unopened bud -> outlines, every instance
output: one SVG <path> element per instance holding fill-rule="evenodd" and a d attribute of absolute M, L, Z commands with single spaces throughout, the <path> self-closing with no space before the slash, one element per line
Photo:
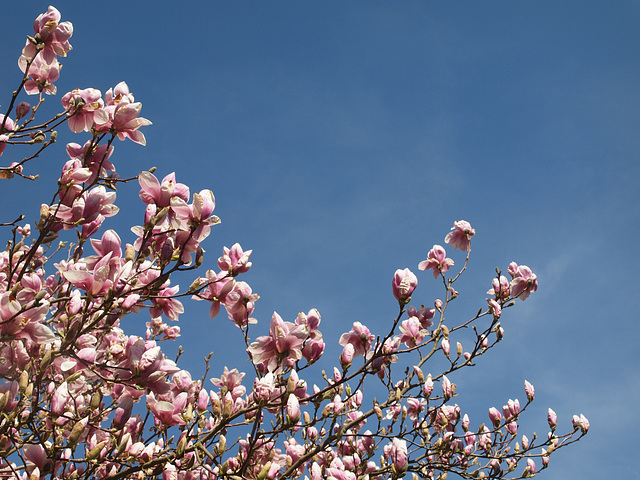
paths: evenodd
<path fill-rule="evenodd" d="M 222 456 L 226 450 L 226 438 L 224 435 L 220 435 L 220 438 L 218 443 L 214 448 L 214 449 L 219 456 Z"/>
<path fill-rule="evenodd" d="M 109 442 L 103 441 L 99 443 L 93 448 L 90 451 L 87 455 L 87 460 L 93 460 L 97 459 L 105 445 Z"/>
<path fill-rule="evenodd" d="M 268 461 L 263 467 L 259 473 L 257 477 L 258 480 L 265 480 L 271 468 L 272 464 L 272 462 Z"/>
<path fill-rule="evenodd" d="M 203 262 L 204 252 L 203 248 L 199 245 L 198 246 L 196 251 L 195 262 L 195 263 L 197 267 L 201 266 Z"/>
<path fill-rule="evenodd" d="M 229 417 L 233 412 L 233 401 L 229 399 L 227 399 L 224 403 L 223 417 Z"/>
<path fill-rule="evenodd" d="M 69 447 L 73 449 L 79 439 L 85 428 L 85 426 L 82 421 L 76 422 L 71 431 L 67 440 Z"/>
<path fill-rule="evenodd" d="M 125 252 L 125 260 L 128 261 L 132 261 L 135 259 L 135 255 L 136 253 L 135 248 L 131 245 L 127 245 Z"/>
<path fill-rule="evenodd" d="M 25 102 L 21 102 L 15 107 L 16 120 L 19 120 L 29 114 L 30 109 L 31 111 L 31 106 L 29 103 Z"/>
<path fill-rule="evenodd" d="M 90 401 L 90 408 L 92 409 L 96 409 L 99 407 L 102 400 L 102 395 L 100 391 L 97 391 L 93 393 L 93 394 Z"/>
<path fill-rule="evenodd" d="M 29 381 L 29 375 L 27 371 L 26 370 L 21 372 L 19 379 L 19 388 L 20 392 L 24 392 L 26 389 L 28 385 Z"/>
<path fill-rule="evenodd" d="M 45 134 L 41 131 L 34 132 L 36 133 L 31 134 L 32 141 L 37 144 L 42 143 L 46 140 L 46 138 Z"/>

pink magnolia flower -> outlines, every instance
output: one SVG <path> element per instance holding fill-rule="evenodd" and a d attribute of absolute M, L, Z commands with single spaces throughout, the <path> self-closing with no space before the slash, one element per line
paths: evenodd
<path fill-rule="evenodd" d="M 225 388 L 229 392 L 231 392 L 232 397 L 235 399 L 242 396 L 246 393 L 246 388 L 242 385 L 242 381 L 246 373 L 242 373 L 235 369 L 230 371 L 225 365 L 223 373 L 220 378 L 212 378 L 211 382 L 218 387 Z"/>
<path fill-rule="evenodd" d="M 52 95 L 56 93 L 57 89 L 53 82 L 58 81 L 61 64 L 55 60 L 51 63 L 47 63 L 39 54 L 33 61 L 29 67 L 28 74 L 29 78 L 24 85 L 24 90 L 28 95 L 39 94 L 41 91 L 48 95 Z M 26 68 L 26 63 L 21 68 L 24 73 Z"/>
<path fill-rule="evenodd" d="M 353 344 L 347 343 L 344 347 L 342 353 L 340 357 L 340 362 L 343 368 L 348 367 L 352 362 L 354 357 L 355 351 Z"/>
<path fill-rule="evenodd" d="M 115 257 L 119 258 L 122 254 L 121 244 L 121 240 L 118 234 L 114 230 L 110 229 L 103 233 L 101 240 L 95 239 L 90 239 L 91 244 L 97 255 L 103 257 L 110 253 Z"/>
<path fill-rule="evenodd" d="M 453 395 L 454 390 L 454 386 L 446 376 L 447 375 L 443 375 L 442 377 L 442 381 L 441 385 L 445 399 L 450 399 Z"/>
<path fill-rule="evenodd" d="M 211 190 L 203 190 L 193 195 L 193 202 L 190 206 L 182 199 L 175 196 L 170 199 L 171 211 L 174 215 L 172 219 L 172 226 L 186 231 L 191 228 L 195 228 L 191 234 L 192 238 L 199 242 L 203 241 L 210 234 L 210 226 L 220 223 L 220 219 L 212 213 L 215 207 L 215 199 Z"/>
<path fill-rule="evenodd" d="M 556 428 L 558 419 L 556 414 L 555 411 L 550 408 L 548 410 L 548 423 L 551 429 L 553 430 Z"/>
<path fill-rule="evenodd" d="M 590 425 L 588 420 L 585 416 L 581 414 L 580 416 L 576 415 L 573 415 L 572 419 L 572 423 L 573 427 L 575 430 L 580 429 L 583 434 L 585 434 L 588 432 Z"/>
<path fill-rule="evenodd" d="M 84 167 L 88 168 L 92 174 L 86 181 L 88 183 L 93 183 L 97 176 L 106 177 L 108 172 L 114 172 L 116 167 L 109 161 L 109 157 L 113 154 L 114 146 L 100 145 L 96 146 L 90 139 L 82 146 L 75 143 L 71 143 L 67 144 L 66 149 L 67 153 L 71 159 L 76 159 L 81 161 Z"/>
<path fill-rule="evenodd" d="M 392 283 L 393 294 L 398 301 L 403 305 L 407 302 L 417 285 L 418 281 L 416 276 L 407 268 L 403 270 L 399 269 L 395 272 Z"/>
<path fill-rule="evenodd" d="M 421 412 L 424 411 L 424 406 L 426 403 L 424 399 L 420 399 L 411 397 L 407 399 L 407 414 L 411 420 L 415 422 L 418 418 Z"/>
<path fill-rule="evenodd" d="M 67 93 L 62 97 L 61 102 L 64 108 L 69 112 L 70 116 L 68 122 L 70 128 L 74 133 L 78 133 L 82 131 L 90 131 L 94 125 L 101 125 L 109 122 L 109 116 L 104 110 L 100 91 L 93 88 L 89 88 L 81 90 L 76 88 L 72 91 Z"/>
<path fill-rule="evenodd" d="M 422 326 L 419 319 L 413 316 L 402 322 L 399 328 L 402 333 L 400 337 L 400 342 L 405 344 L 408 348 L 414 347 L 420 344 L 428 333 Z"/>
<path fill-rule="evenodd" d="M 454 249 L 458 249 L 464 251 L 469 251 L 470 247 L 470 239 L 475 235 L 475 231 L 467 221 L 460 220 L 454 222 L 454 227 L 452 227 L 451 232 L 446 235 L 445 239 L 445 243 L 450 244 Z"/>
<path fill-rule="evenodd" d="M 428 253 L 428 258 L 420 263 L 418 267 L 419 269 L 424 271 L 432 269 L 433 271 L 434 278 L 436 278 L 442 273 L 446 273 L 455 262 L 451 259 L 446 257 L 446 251 L 441 245 L 434 245 L 432 249 Z"/>
<path fill-rule="evenodd" d="M 493 315 L 496 320 L 500 318 L 501 317 L 502 309 L 501 305 L 495 300 L 493 299 L 487 299 L 488 304 L 489 306 L 489 310 Z"/>
<path fill-rule="evenodd" d="M 532 384 L 525 380 L 525 392 L 527 396 L 528 402 L 533 401 L 533 400 L 535 396 L 535 390 L 533 385 Z"/>
<path fill-rule="evenodd" d="M 172 398 L 168 398 L 165 400 L 157 400 L 153 392 L 150 392 L 147 396 L 147 405 L 157 421 L 162 424 L 168 426 L 185 425 L 186 423 L 182 415 L 187 403 L 188 395 L 185 391 Z"/>
<path fill-rule="evenodd" d="M 139 195 L 145 204 L 154 204 L 159 208 L 167 207 L 171 205 L 171 201 L 172 197 L 176 197 L 180 198 L 186 202 L 188 202 L 190 195 L 189 188 L 184 184 L 175 182 L 175 173 L 171 173 L 164 177 L 161 183 L 152 173 L 146 171 L 139 174 L 138 180 L 141 188 Z"/>
<path fill-rule="evenodd" d="M 294 365 L 302 356 L 302 346 L 309 333 L 309 328 L 305 325 L 298 325 L 289 322 L 285 322 L 275 311 L 272 317 L 269 335 L 259 337 L 251 344 L 247 350 L 250 354 L 255 365 L 266 363 L 267 370 L 271 372 L 279 372 Z"/>
<path fill-rule="evenodd" d="M 509 266 L 508 270 L 511 276 L 513 277 L 510 283 L 511 295 L 514 298 L 519 298 L 523 301 L 530 296 L 530 294 L 536 291 L 538 286 L 537 277 L 528 266 L 524 265 L 519 266 L 513 261 Z"/>
<path fill-rule="evenodd" d="M 506 301 L 510 296 L 510 287 L 509 280 L 504 276 L 500 275 L 500 278 L 493 278 L 492 283 L 492 288 L 486 292 L 487 294 L 492 295 L 498 300 Z"/>
<path fill-rule="evenodd" d="M 51 63 L 55 61 L 57 56 L 65 56 L 72 48 L 68 41 L 73 33 L 73 25 L 69 22 L 60 22 L 61 18 L 60 12 L 52 6 L 49 6 L 48 11 L 38 16 L 34 22 L 33 26 L 35 35 L 34 38 L 37 43 L 43 43 L 44 47 L 40 53 L 46 63 Z M 36 54 L 37 50 L 36 46 L 31 40 L 27 40 L 26 44 L 22 52 L 22 57 L 26 59 L 31 57 Z"/>
<path fill-rule="evenodd" d="M 520 405 L 518 399 L 515 400 L 509 399 L 507 405 L 502 406 L 502 412 L 504 416 L 505 420 L 513 419 L 519 414 L 520 410 Z"/>
<path fill-rule="evenodd" d="M 19 120 L 24 117 L 28 115 L 31 111 L 31 105 L 27 102 L 22 101 L 15 108 L 16 119 Z"/>
<path fill-rule="evenodd" d="M 205 289 L 200 293 L 192 297 L 196 300 L 208 300 L 212 303 L 210 309 L 209 314 L 210 318 L 215 318 L 219 312 L 221 304 L 225 302 L 226 295 L 231 292 L 235 285 L 235 280 L 228 278 L 225 272 L 221 272 L 217 274 L 212 270 L 207 270 L 205 278 L 200 278 L 198 281 L 200 285 L 206 285 Z"/>
<path fill-rule="evenodd" d="M 9 140 L 9 136 L 5 135 L 4 132 L 10 132 L 15 129 L 15 125 L 13 121 L 10 117 L 0 114 L 0 156 L 1 156 L 6 147 L 6 141 Z"/>
<path fill-rule="evenodd" d="M 259 379 L 257 377 L 254 382 L 253 396 L 257 401 L 267 402 L 273 398 L 276 394 L 275 381 L 275 377 L 272 372 L 267 372 L 264 376 Z"/>
<path fill-rule="evenodd" d="M 350 332 L 342 334 L 338 343 L 343 347 L 350 343 L 354 346 L 354 357 L 355 358 L 366 353 L 370 350 L 375 337 L 369 330 L 368 328 L 359 322 L 354 322 Z"/>
<path fill-rule="evenodd" d="M 223 256 L 218 259 L 218 265 L 221 270 L 228 272 L 230 275 L 235 276 L 238 274 L 247 272 L 251 268 L 252 264 L 249 260 L 252 250 L 244 251 L 243 250 L 239 243 L 235 243 L 230 249 L 226 247 L 223 248 Z"/>
<path fill-rule="evenodd" d="M 406 442 L 405 440 L 402 440 L 396 437 L 392 442 L 389 455 L 392 463 L 396 471 L 401 472 L 406 471 L 408 464 L 408 454 Z"/>
<path fill-rule="evenodd" d="M 143 134 L 138 129 L 143 126 L 147 126 L 153 124 L 149 120 L 139 116 L 142 106 L 141 102 L 134 102 L 134 98 L 125 82 L 120 82 L 113 91 L 110 88 L 105 95 L 105 104 L 104 111 L 109 115 L 109 121 L 95 127 L 97 132 L 105 132 L 110 131 L 117 134 L 120 140 L 130 139 L 136 143 L 146 146 L 146 140 Z"/>
<path fill-rule="evenodd" d="M 527 458 L 527 466 L 525 469 L 529 475 L 533 476 L 536 472 L 536 465 L 533 459 L 529 458 Z"/>
<path fill-rule="evenodd" d="M 245 282 L 235 282 L 231 291 L 225 295 L 224 303 L 228 316 L 237 326 L 242 327 L 252 323 L 257 323 L 257 320 L 250 317 L 255 308 L 255 302 L 260 298 L 258 294 L 252 292 L 251 287 Z"/>
<path fill-rule="evenodd" d="M 407 310 L 407 314 L 411 317 L 417 317 L 420 322 L 422 327 L 426 329 L 427 328 L 433 326 L 433 322 L 431 320 L 435 314 L 435 308 L 427 308 L 423 305 L 418 309 L 414 308 L 416 307 L 410 306 Z"/>
<path fill-rule="evenodd" d="M 12 132 L 15 128 L 15 124 L 13 120 L 9 117 L 4 115 L 5 114 L 0 114 L 0 133 L 8 132 Z"/>
<path fill-rule="evenodd" d="M 287 418 L 290 423 L 296 423 L 300 418 L 300 406 L 298 398 L 294 394 L 290 394 L 288 398 L 286 410 Z"/>
<path fill-rule="evenodd" d="M 152 318 L 158 317 L 163 313 L 170 319 L 176 321 L 178 320 L 180 314 L 184 312 L 183 304 L 180 301 L 173 297 L 179 292 L 179 286 L 178 285 L 169 288 L 165 288 L 158 292 L 152 299 L 153 304 L 149 309 Z"/>
<path fill-rule="evenodd" d="M 91 170 L 82 167 L 82 163 L 78 160 L 69 160 L 64 165 L 61 176 L 58 182 L 59 187 L 58 194 L 61 202 L 65 205 L 70 206 L 73 202 L 81 193 L 83 189 L 81 185 L 91 177 Z"/>

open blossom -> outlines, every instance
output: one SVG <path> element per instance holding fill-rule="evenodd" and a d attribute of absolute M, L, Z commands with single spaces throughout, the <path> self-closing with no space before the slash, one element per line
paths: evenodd
<path fill-rule="evenodd" d="M 100 91 L 93 88 L 89 88 L 81 90 L 76 88 L 72 91 L 64 95 L 61 100 L 63 106 L 71 115 L 68 121 L 69 128 L 75 133 L 83 131 L 90 131 L 95 124 L 101 125 L 109 122 L 109 117 L 103 108 L 103 104 Z"/>
<path fill-rule="evenodd" d="M 0 157 L 7 146 L 5 142 L 10 138 L 3 132 L 9 132 L 14 131 L 15 125 L 12 119 L 7 116 L 0 114 Z"/>
<path fill-rule="evenodd" d="M 432 249 L 428 253 L 428 258 L 420 263 L 418 267 L 419 269 L 424 271 L 432 269 L 433 271 L 434 278 L 437 278 L 439 274 L 444 273 L 449 270 L 454 263 L 452 259 L 446 257 L 446 251 L 441 245 L 434 245 Z"/>
<path fill-rule="evenodd" d="M 252 250 L 243 251 L 243 250 L 239 243 L 235 243 L 230 249 L 226 247 L 223 248 L 223 256 L 218 259 L 218 265 L 221 270 L 229 272 L 233 276 L 238 274 L 247 272 L 253 264 L 249 260 Z"/>
<path fill-rule="evenodd" d="M 495 296 L 497 300 L 506 301 L 509 297 L 511 292 L 510 287 L 509 280 L 501 274 L 499 278 L 493 278 L 492 283 L 492 288 L 486 292 L 487 294 Z"/>
<path fill-rule="evenodd" d="M 308 336 L 309 330 L 306 325 L 298 325 L 288 322 L 284 322 L 278 314 L 274 312 L 271 322 L 271 327 L 268 336 L 263 336 L 259 337 L 251 344 L 247 350 L 250 354 L 255 364 L 266 364 L 267 370 L 273 372 L 278 372 L 283 370 L 288 367 L 293 367 L 297 361 L 301 359 L 302 355 L 301 351 L 304 341 Z"/>
<path fill-rule="evenodd" d="M 75 143 L 71 143 L 67 144 L 66 149 L 67 153 L 71 159 L 81 161 L 84 167 L 88 168 L 91 172 L 91 176 L 85 182 L 91 183 L 99 176 L 106 177 L 108 172 L 114 172 L 115 168 L 108 158 L 112 155 L 114 148 L 112 145 L 100 145 L 96 146 L 90 139 L 82 146 Z"/>
<path fill-rule="evenodd" d="M 65 56 L 72 48 L 69 41 L 73 33 L 73 26 L 69 21 L 61 22 L 61 14 L 55 7 L 49 6 L 48 11 L 38 16 L 34 22 L 33 26 L 34 32 L 34 40 L 45 45 L 40 54 L 46 63 L 51 63 L 55 61 L 57 56 Z M 37 51 L 36 46 L 31 40 L 27 40 L 26 44 L 22 52 L 23 61 L 34 56 Z"/>
<path fill-rule="evenodd" d="M 164 177 L 161 183 L 152 173 L 146 171 L 139 174 L 138 180 L 141 188 L 139 195 L 145 204 L 154 204 L 159 208 L 170 206 L 172 197 L 176 197 L 180 198 L 186 202 L 188 202 L 190 195 L 189 188 L 184 184 L 176 182 L 175 177 L 175 173 L 171 173 Z"/>
<path fill-rule="evenodd" d="M 402 333 L 400 337 L 400 342 L 404 343 L 408 348 L 414 347 L 420 344 L 428 333 L 422 326 L 419 319 L 413 316 L 402 322 L 399 328 Z"/>
<path fill-rule="evenodd" d="M 469 251 L 470 247 L 470 239 L 475 235 L 475 231 L 467 221 L 460 220 L 454 222 L 454 227 L 452 227 L 451 232 L 446 235 L 445 239 L 445 243 L 450 244 L 454 249 L 458 249 L 464 251 Z"/>
<path fill-rule="evenodd" d="M 419 320 L 423 328 L 427 328 L 433 326 L 432 320 L 435 314 L 435 308 L 427 308 L 423 305 L 418 309 L 414 308 L 416 307 L 411 306 L 407 309 L 407 313 L 409 317 L 417 317 Z"/>
<path fill-rule="evenodd" d="M 355 358 L 368 352 L 371 348 L 372 342 L 374 341 L 375 337 L 369 330 L 368 328 L 359 322 L 354 322 L 350 332 L 342 334 L 338 343 L 343 347 L 350 343 L 354 346 L 354 357 Z"/>
<path fill-rule="evenodd" d="M 407 268 L 403 270 L 399 269 L 395 272 L 392 283 L 393 293 L 396 299 L 404 305 L 410 297 L 417 285 L 418 281 L 416 276 Z"/>
<path fill-rule="evenodd" d="M 30 95 L 39 94 L 41 91 L 48 95 L 52 95 L 56 93 L 57 89 L 53 82 L 58 80 L 62 65 L 56 61 L 52 63 L 46 63 L 41 56 L 37 56 L 29 67 L 28 74 L 29 78 L 24 85 L 24 91 Z"/>
<path fill-rule="evenodd" d="M 512 297 L 524 300 L 530 296 L 530 294 L 536 291 L 538 286 L 537 277 L 527 265 L 519 265 L 513 262 L 509 265 L 508 272 L 513 277 L 510 283 L 511 293 Z"/>
<path fill-rule="evenodd" d="M 104 109 L 110 120 L 96 127 L 96 131 L 101 132 L 106 132 L 110 131 L 116 134 L 120 140 L 130 139 L 136 143 L 146 146 L 146 140 L 143 134 L 138 129 L 143 126 L 147 126 L 153 124 L 147 119 L 139 116 L 142 106 L 141 102 L 134 102 L 133 96 L 129 91 L 128 87 L 125 82 L 120 82 L 112 92 L 111 88 L 104 96 L 105 105 Z"/>

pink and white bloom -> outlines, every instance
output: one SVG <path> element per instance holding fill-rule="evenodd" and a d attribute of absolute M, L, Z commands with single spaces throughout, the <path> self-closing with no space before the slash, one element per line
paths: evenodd
<path fill-rule="evenodd" d="M 435 315 L 435 308 L 427 308 L 423 305 L 418 309 L 414 308 L 416 307 L 410 306 L 407 310 L 407 314 L 411 317 L 417 317 L 419 320 L 423 328 L 427 328 L 433 326 L 433 322 L 431 320 Z"/>
<path fill-rule="evenodd" d="M 64 95 L 61 100 L 63 106 L 71 116 L 69 117 L 68 124 L 70 128 L 74 133 L 78 133 L 82 131 L 90 131 L 94 125 L 103 125 L 109 121 L 109 115 L 103 110 L 104 105 L 102 100 L 100 91 L 93 88 L 89 88 L 81 90 L 76 88 L 72 91 Z"/>
<path fill-rule="evenodd" d="M 452 227 L 451 232 L 446 235 L 445 239 L 445 243 L 450 244 L 454 249 L 458 249 L 464 251 L 470 251 L 470 239 L 475 235 L 475 231 L 467 221 L 460 220 L 454 222 L 454 227 Z"/>
<path fill-rule="evenodd" d="M 238 274 L 247 272 L 251 268 L 252 264 L 249 260 L 252 250 L 244 251 L 243 250 L 239 243 L 235 243 L 230 249 L 226 247 L 223 248 L 223 256 L 218 259 L 218 265 L 220 269 L 234 276 Z"/>
<path fill-rule="evenodd" d="M 429 270 L 433 270 L 434 279 L 436 278 L 441 274 L 446 273 L 455 262 L 451 259 L 446 257 L 446 251 L 441 245 L 434 245 L 432 249 L 428 253 L 428 258 L 420 263 L 418 267 L 419 269 L 424 271 Z"/>
<path fill-rule="evenodd" d="M 538 286 L 537 277 L 528 266 L 524 265 L 519 266 L 513 261 L 509 266 L 508 270 L 510 275 L 513 277 L 510 283 L 511 295 L 514 298 L 519 298 L 523 301 L 530 296 L 530 294 L 536 291 Z"/>
<path fill-rule="evenodd" d="M 392 288 L 395 298 L 403 305 L 407 302 L 417 285 L 418 281 L 416 276 L 407 268 L 403 270 L 399 269 L 395 272 L 392 283 Z"/>
<path fill-rule="evenodd" d="M 188 202 L 190 195 L 189 188 L 184 184 L 176 182 L 174 171 L 163 178 L 161 183 L 154 175 L 146 170 L 139 175 L 138 180 L 141 188 L 139 195 L 145 204 L 154 204 L 159 208 L 167 207 L 171 205 L 171 198 L 176 197 Z"/>
<path fill-rule="evenodd" d="M 120 140 L 130 139 L 136 143 L 146 146 L 146 140 L 143 134 L 138 129 L 143 126 L 147 126 L 153 124 L 149 120 L 139 116 L 142 106 L 141 102 L 134 102 L 134 97 L 129 91 L 128 87 L 125 82 L 120 82 L 113 91 L 110 88 L 105 95 L 105 105 L 104 110 L 109 117 L 109 121 L 95 127 L 97 132 L 106 132 L 110 131 L 116 134 Z"/>
<path fill-rule="evenodd" d="M 420 344 L 428 333 L 428 331 L 423 328 L 418 317 L 413 316 L 402 322 L 399 328 L 402 333 L 400 337 L 400 342 L 405 344 L 408 348 L 414 347 Z"/>
<path fill-rule="evenodd" d="M 73 33 L 73 27 L 70 21 L 60 22 L 61 18 L 60 12 L 52 6 L 49 6 L 48 11 L 38 16 L 34 22 L 33 26 L 34 32 L 34 39 L 39 43 L 45 44 L 39 55 L 47 63 L 52 63 L 56 60 L 56 56 L 65 56 L 72 48 L 69 41 Z M 26 44 L 22 52 L 22 61 L 26 63 L 26 59 L 33 57 L 37 51 L 36 45 L 31 40 L 27 40 Z"/>
<path fill-rule="evenodd" d="M 62 65 L 54 59 L 53 63 L 46 63 L 39 54 L 34 60 L 29 67 L 28 74 L 29 78 L 24 85 L 24 91 L 30 95 L 39 94 L 41 91 L 48 95 L 52 95 L 56 93 L 58 88 L 53 83 L 59 79 L 60 70 Z M 27 67 L 25 62 L 24 68 Z"/>
<path fill-rule="evenodd" d="M 369 330 L 368 328 L 359 322 L 354 322 L 351 330 L 347 333 L 342 334 L 338 343 L 343 347 L 349 343 L 353 344 L 354 350 L 354 358 L 365 354 L 370 350 L 375 337 Z"/>
<path fill-rule="evenodd" d="M 249 347 L 247 351 L 252 357 L 254 364 L 265 364 L 268 371 L 273 372 L 278 372 L 293 366 L 302 356 L 301 352 L 303 344 L 309 333 L 309 328 L 305 325 L 298 325 L 289 322 L 285 322 L 275 311 L 272 317 L 269 335 L 258 337 Z"/>

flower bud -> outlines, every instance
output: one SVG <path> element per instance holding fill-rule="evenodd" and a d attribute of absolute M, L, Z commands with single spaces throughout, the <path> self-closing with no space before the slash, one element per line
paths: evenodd
<path fill-rule="evenodd" d="M 25 102 L 21 102 L 15 107 L 16 120 L 19 120 L 29 114 L 30 110 L 31 110 L 31 106 L 29 103 Z"/>
<path fill-rule="evenodd" d="M 31 134 L 30 136 L 32 139 L 33 143 L 39 144 L 45 142 L 46 138 L 45 134 L 41 131 L 37 131 L 37 132 Z"/>
<path fill-rule="evenodd" d="M 392 289 L 395 297 L 401 305 L 405 305 L 409 300 L 418 283 L 417 277 L 407 268 L 403 270 L 399 269 L 395 272 L 392 283 Z"/>
<path fill-rule="evenodd" d="M 449 338 L 443 338 L 441 344 L 441 346 L 442 350 L 447 357 L 449 357 L 450 351 L 450 343 L 448 339 Z"/>
<path fill-rule="evenodd" d="M 553 432 L 557 425 L 557 415 L 550 407 L 548 410 L 548 423 Z"/>
<path fill-rule="evenodd" d="M 532 384 L 525 380 L 525 392 L 527 396 L 528 401 L 530 402 L 534 400 L 535 392 L 534 386 Z"/>
<path fill-rule="evenodd" d="M 502 415 L 501 414 L 495 407 L 491 407 L 489 410 L 489 416 L 495 428 L 497 428 L 500 424 L 502 419 Z"/>

